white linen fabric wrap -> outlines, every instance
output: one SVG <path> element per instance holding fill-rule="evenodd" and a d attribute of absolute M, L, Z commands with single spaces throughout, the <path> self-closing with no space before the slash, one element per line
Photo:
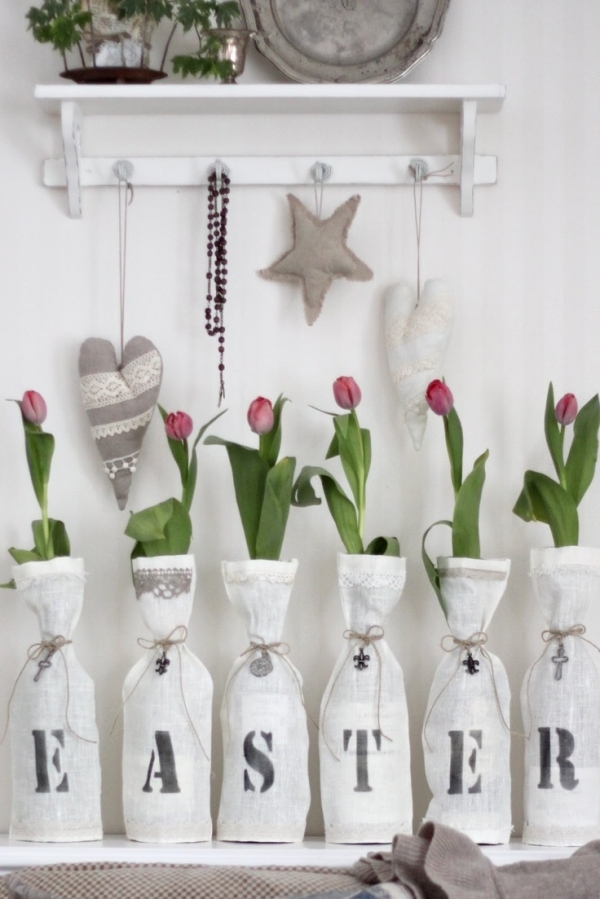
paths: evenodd
<path fill-rule="evenodd" d="M 510 691 L 506 672 L 500 660 L 484 647 L 474 646 L 471 651 L 474 663 L 479 663 L 477 673 L 470 674 L 466 664 L 469 655 L 466 649 L 446 637 L 444 644 L 449 650 L 437 668 L 430 692 L 423 730 L 423 745 L 427 780 L 433 795 L 425 818 L 454 828 L 479 843 L 499 844 L 508 842 L 511 831 L 510 727 Z M 485 560 L 453 557 L 437 559 L 442 596 L 446 606 L 447 621 L 452 638 L 465 641 L 486 631 L 506 586 L 510 565 L 507 559 Z"/>
<path fill-rule="evenodd" d="M 348 639 L 335 665 L 321 703 L 319 742 L 321 794 L 327 842 L 390 843 L 395 833 L 412 834 L 412 806 L 408 717 L 402 670 L 385 639 L 376 639 L 370 644 L 350 633 L 382 638 L 384 620 L 396 605 L 403 590 L 406 574 L 406 559 L 388 556 L 349 555 L 339 553 L 337 561 L 339 586 Z"/>
<path fill-rule="evenodd" d="M 212 680 L 206 668 L 184 643 L 149 648 L 129 672 L 124 683 L 123 804 L 126 834 L 132 840 L 162 843 L 204 841 L 212 838 L 210 803 Z M 196 579 L 194 555 L 177 555 L 134 559 L 132 563 L 136 593 L 142 618 L 150 632 L 152 641 L 184 639 L 192 608 Z M 165 667 L 159 663 L 164 653 L 169 664 Z"/>
<path fill-rule="evenodd" d="M 310 799 L 308 768 L 308 741 L 307 718 L 303 702 L 301 677 L 286 655 L 279 654 L 275 649 L 286 650 L 284 645 L 269 651 L 256 649 L 242 654 L 234 663 L 226 684 L 221 711 L 224 748 L 224 770 L 216 837 L 221 840 L 267 842 L 291 842 L 303 840 Z M 222 571 L 228 596 L 245 624 L 250 642 L 266 645 L 280 643 L 286 613 L 297 568 L 297 561 L 250 560 L 236 563 L 223 562 Z"/>
<path fill-rule="evenodd" d="M 525 734 L 529 737 L 525 746 L 524 842 L 542 845 L 580 845 L 600 838 L 600 717 L 597 704 L 600 693 L 600 667 L 597 650 L 578 636 L 544 634 L 549 640 L 544 650 L 525 675 L 521 695 Z M 570 546 L 531 551 L 531 573 L 535 591 L 550 631 L 564 632 L 577 625 L 584 625 L 591 600 L 597 600 L 600 589 L 600 549 Z M 557 662 L 553 660 L 566 657 L 569 661 Z"/>
<path fill-rule="evenodd" d="M 13 794 L 10 839 L 49 842 L 95 840 L 103 838 L 100 806 L 101 778 L 93 683 L 76 658 L 72 643 L 68 643 L 51 655 L 48 667 L 36 665 L 49 656 L 49 650 L 43 649 L 37 659 L 32 659 L 17 680 L 10 705 L 9 727 L 12 752 Z M 37 615 L 42 641 L 49 642 L 60 636 L 70 641 L 79 618 L 83 601 L 85 573 L 83 559 L 60 557 L 49 561 L 31 562 L 12 568 L 18 596 Z"/>

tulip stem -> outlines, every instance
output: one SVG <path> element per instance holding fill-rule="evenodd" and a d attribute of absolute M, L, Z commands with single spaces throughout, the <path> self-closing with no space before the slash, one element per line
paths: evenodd
<path fill-rule="evenodd" d="M 52 548 L 50 544 L 50 534 L 48 510 L 48 485 L 46 481 L 43 486 L 41 507 L 42 517 L 42 525 L 45 553 L 45 558 L 49 559 L 53 557 Z"/>
<path fill-rule="evenodd" d="M 559 432 L 560 444 L 560 461 L 559 482 L 563 489 L 567 489 L 566 475 L 564 459 L 564 449 L 565 425 L 561 423 Z"/>

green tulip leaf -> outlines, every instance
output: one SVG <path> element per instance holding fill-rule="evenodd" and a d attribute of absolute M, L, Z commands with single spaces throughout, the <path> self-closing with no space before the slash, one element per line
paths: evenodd
<path fill-rule="evenodd" d="M 473 469 L 465 479 L 460 488 L 456 499 L 452 527 L 452 554 L 456 557 L 480 558 L 479 515 L 482 492 L 485 480 L 485 465 L 490 452 L 486 450 L 474 463 Z"/>
<path fill-rule="evenodd" d="M 224 440 L 215 436 L 210 436 L 204 441 L 206 445 L 221 445 L 226 447 L 232 471 L 236 500 L 241 519 L 250 558 L 256 558 L 256 547 L 262 509 L 266 486 L 267 477 L 270 470 L 269 466 L 257 450 Z"/>
<path fill-rule="evenodd" d="M 445 525 L 452 529 L 453 523 L 447 520 L 441 520 L 432 524 L 425 532 L 422 539 L 421 555 L 427 575 L 436 594 L 440 605 L 445 617 L 447 618 L 447 609 L 441 592 L 439 574 L 438 570 L 429 556 L 426 550 L 426 540 L 432 529 L 439 525 Z"/>
<path fill-rule="evenodd" d="M 192 445 L 191 450 L 186 481 L 183 483 L 182 502 L 187 511 L 190 511 L 196 487 L 198 470 L 197 451 L 198 444 L 204 435 L 207 429 L 228 410 L 223 410 L 201 427 Z"/>
<path fill-rule="evenodd" d="M 400 545 L 398 539 L 394 537 L 388 537 L 380 536 L 373 539 L 365 549 L 365 554 L 374 555 L 384 555 L 396 557 L 400 557 Z"/>
<path fill-rule="evenodd" d="M 348 414 L 335 416 L 334 421 L 335 431 L 338 441 L 338 446 L 341 463 L 357 507 L 362 507 L 364 503 L 364 491 L 366 476 L 365 444 L 363 440 L 363 435 L 355 411 L 353 410 Z M 368 447 L 370 457 L 370 441 Z"/>
<path fill-rule="evenodd" d="M 444 429 L 447 451 L 450 463 L 451 477 L 454 493 L 456 497 L 462 485 L 463 445 L 463 433 L 461 423 L 454 406 L 448 414 L 444 416 Z"/>
<path fill-rule="evenodd" d="M 173 497 L 163 502 L 140 512 L 131 515 L 125 533 L 137 541 L 131 553 L 131 558 L 186 554 L 189 550 L 192 534 L 191 519 L 183 504 Z"/>
<path fill-rule="evenodd" d="M 43 558 L 34 550 L 22 550 L 12 547 L 8 551 L 18 565 L 33 561 L 43 561 Z"/>
<path fill-rule="evenodd" d="M 326 460 L 332 458 L 336 457 L 340 454 L 337 433 L 334 433 L 334 435 L 327 451 L 325 458 Z"/>
<path fill-rule="evenodd" d="M 578 544 L 578 530 L 579 526 L 577 508 L 570 494 L 555 481 L 544 474 L 529 470 L 525 472 L 523 489 L 513 509 L 514 514 L 526 521 L 536 521 L 549 524 L 556 547 Z"/>
<path fill-rule="evenodd" d="M 282 434 L 282 413 L 284 404 L 290 400 L 280 395 L 273 406 L 274 420 L 274 425 L 270 432 L 259 436 L 259 452 L 261 457 L 268 465 L 271 468 L 276 465 L 281 446 Z"/>
<path fill-rule="evenodd" d="M 320 505 L 321 499 L 317 497 L 311 482 L 313 477 L 320 477 L 328 508 L 347 552 L 360 554 L 364 552 L 361 538 L 358 529 L 358 523 L 356 509 L 341 487 L 328 471 L 320 467 L 312 466 L 304 466 L 294 485 L 292 495 L 292 504 L 297 506 Z"/>
<path fill-rule="evenodd" d="M 55 443 L 53 435 L 39 430 L 25 429 L 26 455 L 34 492 L 40 508 L 45 509 L 47 502 L 47 489 Z"/>
<path fill-rule="evenodd" d="M 562 432 L 556 419 L 554 394 L 553 389 L 553 385 L 551 382 L 548 388 L 545 411 L 544 422 L 544 428 L 546 441 L 559 482 L 564 483 L 565 476 L 564 453 L 564 429 Z"/>
<path fill-rule="evenodd" d="M 566 488 L 577 507 L 592 482 L 595 472 L 598 454 L 598 433 L 600 426 L 600 407 L 599 398 L 597 394 L 580 409 L 574 423 L 573 439 L 565 466 Z"/>
<path fill-rule="evenodd" d="M 43 560 L 49 560 L 57 556 L 70 556 L 70 544 L 64 523 L 61 521 L 50 518 L 48 521 L 48 541 L 46 546 L 43 521 L 39 519 L 32 522 L 32 529 L 34 540 L 34 550 Z"/>
<path fill-rule="evenodd" d="M 279 560 L 285 533 L 290 508 L 296 459 L 291 457 L 283 457 L 275 466 L 270 469 L 266 479 L 265 490 L 256 542 L 255 554 L 252 558 Z"/>
<path fill-rule="evenodd" d="M 3 584 L 0 584 L 0 589 L 16 589 L 16 584 L 13 578 L 10 581 Z"/>

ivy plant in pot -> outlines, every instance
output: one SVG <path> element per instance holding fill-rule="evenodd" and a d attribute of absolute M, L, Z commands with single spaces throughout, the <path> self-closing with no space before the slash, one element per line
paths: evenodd
<path fill-rule="evenodd" d="M 294 486 L 294 504 L 302 506 L 321 504 L 311 482 L 319 478 L 327 504 L 346 552 L 337 554 L 338 584 L 346 627 L 343 636 L 347 644 L 341 650 L 321 700 L 319 740 L 321 791 L 326 837 L 329 842 L 369 843 L 390 842 L 395 833 L 412 834 L 412 806 L 408 717 L 402 670 L 385 638 L 384 623 L 400 599 L 406 578 L 406 559 L 401 557 L 398 538 L 378 536 L 365 546 L 363 535 L 366 515 L 367 481 L 371 465 L 371 433 L 360 425 L 356 410 L 362 399 L 362 392 L 353 377 L 343 376 L 334 380 L 333 396 L 342 413 L 332 413 L 334 434 L 325 458 L 338 458 L 350 488 L 351 499 L 328 470 L 319 466 L 304 466 Z M 354 780 L 350 778 L 347 759 L 350 752 L 356 759 Z M 362 764 L 368 752 L 369 764 Z"/>
<path fill-rule="evenodd" d="M 37 616 L 40 632 L 40 640 L 29 647 L 25 663 L 14 684 L 7 714 L 12 752 L 13 795 L 10 834 L 12 839 L 46 842 L 94 840 L 103 838 L 100 808 L 100 767 L 93 684 L 76 657 L 72 639 L 83 605 L 85 572 L 83 558 L 71 558 L 69 541 L 64 523 L 49 516 L 48 492 L 55 441 L 53 435 L 42 429 L 48 413 L 45 401 L 37 391 L 27 391 L 18 403 L 24 432 L 26 455 L 31 481 L 42 516 L 32 522 L 33 546 L 30 550 L 11 547 L 9 552 L 16 564 L 13 568 L 13 580 L 2 586 L 15 588 L 17 603 L 26 605 Z"/>
<path fill-rule="evenodd" d="M 433 412 L 443 418 L 454 498 L 453 519 L 439 522 L 427 529 L 423 537 L 422 555 L 426 571 L 445 615 L 450 633 L 441 642 L 447 654 L 437 668 L 430 692 L 422 735 L 427 779 L 433 795 L 426 817 L 453 827 L 479 843 L 508 843 L 511 831 L 510 774 L 510 691 L 506 672 L 501 661 L 486 649 L 487 629 L 505 589 L 510 567 L 509 559 L 481 559 L 479 517 L 488 451 L 478 456 L 469 475 L 463 478 L 463 431 L 450 388 L 437 378 L 427 388 L 426 401 Z M 438 524 L 449 526 L 452 536 L 452 557 L 438 557 L 435 565 L 428 555 L 425 546 L 428 533 Z"/>
<path fill-rule="evenodd" d="M 251 430 L 259 437 L 258 449 L 213 436 L 204 442 L 225 447 L 232 470 L 234 489 L 250 559 L 223 563 L 221 569 L 227 595 L 246 627 L 249 644 L 233 664 L 225 689 L 221 711 L 224 751 L 223 782 L 217 824 L 217 840 L 295 843 L 303 837 L 310 800 L 308 773 L 308 731 L 300 674 L 287 657 L 290 648 L 281 638 L 298 564 L 297 559 L 281 560 L 280 556 L 289 515 L 296 459 L 287 455 L 279 458 L 282 441 L 282 413 L 286 400 L 281 394 L 274 404 L 266 397 L 257 397 L 250 405 L 246 416 Z M 245 759 L 258 752 L 269 754 L 269 770 L 264 777 L 247 770 Z"/>
<path fill-rule="evenodd" d="M 188 76 L 204 78 L 209 77 L 225 83 L 235 83 L 237 76 L 243 72 L 248 42 L 254 33 L 246 29 L 242 23 L 240 7 L 236 0 L 178 0 L 176 17 L 184 32 L 194 34 L 197 40 L 197 48 L 194 53 L 180 54 L 173 57 L 172 62 L 174 72 L 184 78 Z"/>
<path fill-rule="evenodd" d="M 521 696 L 522 713 L 528 738 L 526 749 L 523 841 L 545 845 L 580 845 L 600 836 L 600 718 L 590 713 L 589 698 L 600 693 L 600 666 L 596 649 L 584 638 L 586 617 L 600 590 L 600 548 L 579 546 L 579 504 L 593 481 L 597 465 L 600 405 L 597 393 L 579 409 L 575 394 L 567 393 L 555 404 L 552 382 L 548 388 L 544 418 L 544 433 L 557 478 L 532 470 L 525 471 L 523 487 L 513 510 L 524 521 L 537 521 L 549 525 L 555 546 L 531 549 L 530 568 L 533 587 L 548 627 L 542 634 L 542 653 L 525 674 Z M 550 757 L 570 760 L 554 786 Z M 572 437 L 567 454 L 565 444 L 572 425 Z"/>

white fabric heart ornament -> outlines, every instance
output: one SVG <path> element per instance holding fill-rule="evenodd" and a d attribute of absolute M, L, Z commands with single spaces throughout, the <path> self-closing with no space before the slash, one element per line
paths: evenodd
<path fill-rule="evenodd" d="M 91 426 L 92 434 L 104 463 L 104 469 L 110 478 L 119 508 L 125 509 L 141 446 L 157 402 L 162 378 L 162 359 L 155 345 L 145 337 L 137 336 L 127 342 L 123 350 L 121 366 L 117 362 L 115 350 L 110 341 L 99 338 L 88 338 L 81 346 L 79 360 L 80 387 L 84 406 Z"/>
<path fill-rule="evenodd" d="M 450 336 L 453 304 L 451 289 L 447 283 L 439 278 L 426 281 L 418 302 L 410 286 L 402 281 L 390 287 L 385 296 L 385 338 L 390 374 L 396 390 L 415 449 L 420 449 L 426 425 L 428 408 L 425 398 L 427 386 L 437 376 L 443 360 Z"/>

